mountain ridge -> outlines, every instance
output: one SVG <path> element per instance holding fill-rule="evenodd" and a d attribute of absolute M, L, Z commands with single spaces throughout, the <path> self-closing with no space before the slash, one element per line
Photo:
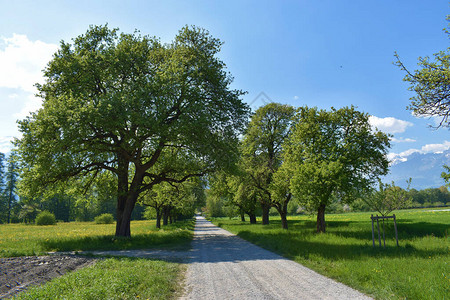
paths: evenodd
<path fill-rule="evenodd" d="M 445 181 L 441 178 L 441 174 L 444 170 L 443 165 L 445 164 L 450 165 L 450 150 L 437 153 L 424 153 L 416 152 L 404 157 L 396 158 L 392 163 L 389 174 L 383 177 L 381 181 L 388 183 L 394 181 L 396 185 L 404 188 L 408 187 L 406 181 L 410 178 L 412 178 L 411 187 L 417 189 L 436 188 L 445 185 Z"/>

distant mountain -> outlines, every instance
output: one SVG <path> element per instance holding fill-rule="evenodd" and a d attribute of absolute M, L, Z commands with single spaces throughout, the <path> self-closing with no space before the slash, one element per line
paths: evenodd
<path fill-rule="evenodd" d="M 440 175 L 444 171 L 443 166 L 445 164 L 450 165 L 450 149 L 441 153 L 434 153 L 422 154 L 417 152 L 405 157 L 397 158 L 392 164 L 390 168 L 390 173 L 381 180 L 388 183 L 395 181 L 395 184 L 401 187 L 406 187 L 406 180 L 412 177 L 411 187 L 416 189 L 435 188 L 446 184 Z"/>

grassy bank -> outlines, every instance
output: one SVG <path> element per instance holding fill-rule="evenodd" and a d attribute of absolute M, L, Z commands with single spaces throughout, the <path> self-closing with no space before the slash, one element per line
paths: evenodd
<path fill-rule="evenodd" d="M 450 227 L 450 211 L 409 210 L 396 213 L 398 224 L 400 247 L 396 247 L 392 222 L 388 222 L 386 228 L 386 248 L 372 247 L 372 239 L 370 213 L 351 213 L 326 216 L 327 226 L 327 234 L 315 234 L 315 217 L 303 216 L 289 218 L 289 230 L 281 230 L 280 219 L 272 218 L 270 225 L 263 226 L 259 224 L 253 225 L 236 220 L 214 219 L 214 223 L 262 247 L 278 253 L 359 290 L 380 299 L 445 299 L 450 293 L 450 263 L 448 232 Z"/>
<path fill-rule="evenodd" d="M 131 238 L 114 238 L 115 224 L 96 224 L 92 222 L 81 222 L 59 223 L 53 226 L 42 226 L 18 224 L 8 224 L 0 225 L 0 257 L 5 257 L 31 255 L 41 255 L 51 251 L 71 251 L 104 250 L 142 249 L 157 248 L 165 248 L 184 249 L 188 248 L 193 235 L 194 222 L 191 220 L 178 222 L 165 226 L 161 230 L 156 228 L 155 221 L 131 221 Z"/>
<path fill-rule="evenodd" d="M 117 238 L 113 236 L 115 224 L 102 225 L 86 222 L 59 223 L 55 226 L 41 226 L 17 224 L 0 225 L 0 257 L 5 257 L 29 255 L 42 255 L 49 251 L 115 250 L 132 249 L 165 249 L 184 250 L 189 248 L 193 234 L 194 220 L 189 220 L 165 226 L 161 229 L 156 229 L 154 221 L 132 221 L 131 226 L 132 238 Z M 177 263 L 155 260 L 131 258 L 109 258 L 98 262 L 94 265 L 55 279 L 42 286 L 32 288 L 28 291 L 18 295 L 16 299 L 170 299 L 176 297 L 184 273 L 185 265 Z"/>
<path fill-rule="evenodd" d="M 161 261 L 154 261 L 146 259 L 126 258 L 115 259 L 111 258 L 98 262 L 93 266 L 85 268 L 77 272 L 70 273 L 65 276 L 57 278 L 46 284 L 40 287 L 34 287 L 24 293 L 19 294 L 15 299 L 93 299 L 171 299 L 179 292 L 180 287 L 178 283 L 181 272 L 184 267 L 180 264 Z"/>

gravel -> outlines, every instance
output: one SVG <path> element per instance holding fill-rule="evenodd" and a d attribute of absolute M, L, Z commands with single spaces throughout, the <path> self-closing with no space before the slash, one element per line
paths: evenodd
<path fill-rule="evenodd" d="M 202 217 L 197 217 L 194 237 L 185 284 L 185 294 L 181 299 L 317 299 L 371 299 L 371 298 L 351 288 L 319 274 L 297 263 L 284 258 L 278 255 L 247 242 L 225 230 L 213 225 Z"/>

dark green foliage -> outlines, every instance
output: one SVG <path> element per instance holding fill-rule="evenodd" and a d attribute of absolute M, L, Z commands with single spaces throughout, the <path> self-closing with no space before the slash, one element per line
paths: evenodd
<path fill-rule="evenodd" d="M 4 170 L 4 157 L 3 153 L 0 153 L 0 218 L 0 222 L 9 223 L 18 221 L 18 216 L 20 208 L 18 205 L 17 189 L 18 179 L 18 158 L 16 153 L 12 152 L 9 156 L 7 160 L 6 169 L 6 173 Z"/>
<path fill-rule="evenodd" d="M 299 203 L 310 211 L 317 211 L 317 232 L 325 232 L 325 209 L 335 197 L 348 204 L 367 192 L 380 176 L 386 174 L 388 170 L 388 162 L 386 155 L 390 145 L 388 136 L 380 131 L 374 131 L 368 121 L 368 114 L 357 111 L 355 107 L 348 107 L 327 111 L 316 108 L 300 107 L 295 118 L 290 135 L 284 145 L 284 160 L 281 169 L 289 181 L 289 187 Z"/>
<path fill-rule="evenodd" d="M 5 186 L 5 156 L 4 154 L 0 152 L 0 224 L 6 222 L 7 203 L 6 199 L 7 199 L 4 194 Z"/>
<path fill-rule="evenodd" d="M 47 225 L 56 225 L 56 219 L 54 214 L 47 211 L 43 211 L 37 215 L 35 222 L 35 224 L 40 226 Z"/>
<path fill-rule="evenodd" d="M 95 218 L 94 220 L 96 224 L 110 224 L 114 223 L 114 218 L 112 214 L 105 213 L 107 214 L 103 214 L 96 217 Z"/>
<path fill-rule="evenodd" d="M 18 123 L 23 137 L 16 141 L 24 166 L 23 178 L 28 197 L 32 197 L 50 183 L 84 179 L 81 185 L 88 186 L 99 176 L 106 174 L 115 179 L 115 191 L 117 199 L 116 236 L 131 236 L 130 223 L 133 211 L 141 193 L 162 182 L 179 183 L 217 169 L 225 168 L 235 160 L 238 136 L 247 122 L 249 108 L 239 97 L 245 93 L 230 88 L 232 77 L 226 71 L 225 65 L 217 56 L 223 43 L 212 36 L 204 29 L 187 26 L 181 29 L 171 44 L 163 44 L 155 37 L 121 33 L 106 26 L 91 26 L 85 34 L 74 39 L 72 44 L 63 41 L 44 72 L 45 82 L 38 85 L 39 94 L 43 99 L 43 108 Z"/>

